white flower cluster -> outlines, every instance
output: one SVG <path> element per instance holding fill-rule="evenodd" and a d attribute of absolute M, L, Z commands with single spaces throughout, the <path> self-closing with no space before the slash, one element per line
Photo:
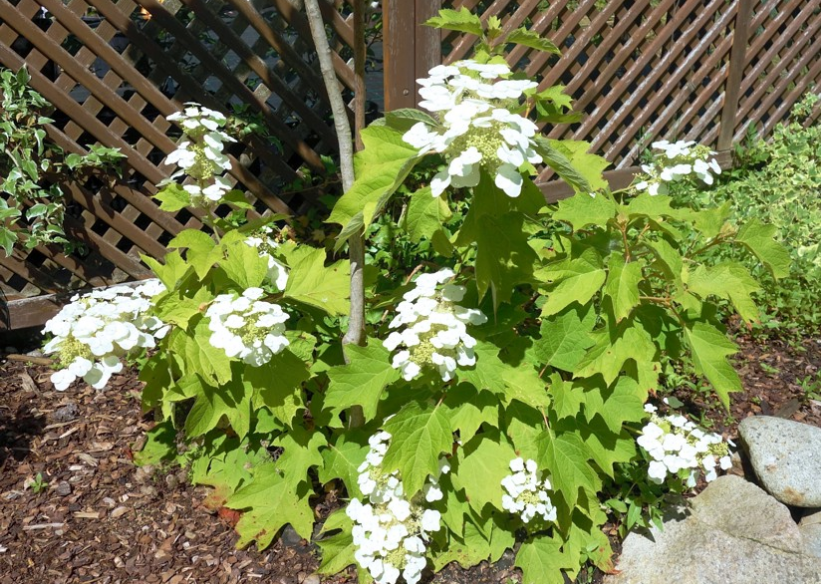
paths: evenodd
<path fill-rule="evenodd" d="M 635 184 L 635 188 L 640 191 L 646 191 L 651 195 L 665 194 L 667 190 L 666 183 L 677 181 L 685 178 L 694 176 L 706 184 L 711 185 L 714 181 L 713 174 L 718 175 L 722 172 L 715 158 L 715 153 L 705 146 L 698 145 L 693 141 L 680 141 L 673 143 L 663 140 L 652 143 L 651 147 L 659 153 L 652 164 L 641 165 L 642 170 L 646 176 L 639 182 Z"/>
<path fill-rule="evenodd" d="M 178 144 L 177 149 L 167 156 L 166 163 L 178 165 L 182 169 L 173 174 L 171 178 L 187 175 L 194 179 L 194 184 L 187 184 L 182 187 L 190 196 L 194 204 L 207 206 L 221 200 L 232 187 L 228 179 L 221 174 L 231 168 L 231 162 L 223 152 L 225 143 L 237 141 L 222 130 L 227 118 L 222 113 L 203 107 L 198 104 L 189 102 L 183 111 L 167 116 L 168 121 L 178 121 L 185 134 L 187 139 Z"/>
<path fill-rule="evenodd" d="M 526 524 L 539 515 L 544 521 L 556 521 L 557 513 L 547 492 L 552 487 L 549 479 L 539 480 L 536 461 L 530 460 L 524 461 L 521 457 L 510 461 L 511 474 L 502 479 L 501 483 L 507 493 L 502 495 L 502 507 L 510 512 L 520 514 L 522 521 Z"/>
<path fill-rule="evenodd" d="M 509 110 L 516 107 L 525 92 L 538 87 L 534 81 L 508 79 L 512 73 L 506 63 L 481 64 L 471 60 L 465 60 L 449 65 L 440 65 L 430 70 L 428 78 L 417 80 L 422 87 L 418 93 L 425 99 L 418 105 L 441 116 L 442 128 L 433 128 L 422 122 L 417 123 L 403 137 L 405 142 L 419 149 L 420 155 L 432 152 L 443 154 L 448 163 L 447 168 L 436 175 L 431 182 L 432 196 L 439 197 L 449 185 L 455 188 L 474 187 L 479 183 L 481 167 L 494 177 L 495 185 L 512 198 L 520 195 L 523 182 L 521 171 L 525 163 L 536 164 L 543 161 L 535 149 L 533 139 L 539 128 L 530 120 Z"/>
<path fill-rule="evenodd" d="M 250 246 L 256 248 L 259 252 L 260 257 L 266 257 L 268 264 L 268 270 L 266 279 L 280 291 L 284 290 L 286 286 L 288 278 L 288 269 L 274 258 L 272 252 L 279 245 L 272 235 L 274 230 L 269 226 L 265 226 L 252 235 L 245 239 L 245 243 Z"/>
<path fill-rule="evenodd" d="M 441 460 L 439 473 L 437 477 L 430 477 L 421 495 L 410 500 L 405 497 L 398 470 L 386 475 L 380 468 L 391 438 L 389 433 L 380 431 L 369 439 L 370 449 L 366 459 L 359 468 L 358 485 L 368 500 L 364 503 L 352 498 L 345 512 L 355 523 L 351 533 L 356 549 L 354 556 L 362 568 L 367 569 L 377 584 L 394 584 L 401 574 L 407 584 L 417 584 L 427 563 L 425 555 L 427 547 L 428 535 L 441 529 L 441 515 L 437 510 L 424 508 L 423 501 L 432 502 L 444 498 L 438 483 L 439 475 L 448 473 L 450 468 L 445 459 Z"/>
<path fill-rule="evenodd" d="M 397 305 L 397 316 L 389 323 L 390 328 L 406 327 L 400 332 L 394 331 L 382 343 L 390 351 L 403 347 L 392 359 L 393 367 L 401 370 L 403 378 L 409 381 L 420 374 L 424 366 L 436 366 L 444 382 L 452 379 L 457 366 L 473 366 L 477 362 L 473 350 L 477 341 L 467 332 L 466 324 L 479 325 L 487 322 L 487 317 L 479 310 L 465 308 L 456 304 L 464 298 L 465 286 L 446 284 L 439 289 L 440 285 L 453 278 L 455 274 L 448 268 L 432 274 L 422 274 L 415 281 L 416 287 L 403 295 L 404 300 Z"/>
<path fill-rule="evenodd" d="M 71 302 L 45 325 L 44 332 L 54 334 L 53 338 L 44 346 L 44 353 L 57 353 L 57 360 L 64 368 L 52 374 L 51 380 L 58 391 L 63 391 L 79 377 L 96 389 L 103 389 L 112 375 L 123 369 L 122 358 L 141 348 L 151 348 L 168 332 L 169 327 L 157 318 L 146 314 L 151 306 L 151 298 L 165 291 L 164 285 L 159 280 L 151 279 L 136 287 L 118 286 L 71 297 Z"/>
<path fill-rule="evenodd" d="M 266 293 L 260 288 L 253 287 L 247 289 L 239 296 L 232 294 L 224 294 L 216 297 L 206 312 L 206 316 L 210 319 L 209 328 L 212 332 L 209 342 L 213 347 L 224 350 L 228 357 L 237 357 L 247 364 L 254 366 L 260 366 L 269 362 L 273 356 L 282 351 L 290 343 L 285 336 L 285 322 L 289 317 L 279 305 L 259 300 Z"/>
<path fill-rule="evenodd" d="M 704 472 L 706 481 L 710 482 L 717 478 L 717 466 L 722 470 L 728 470 L 732 466 L 728 443 L 718 434 L 706 432 L 681 415 L 673 415 L 662 417 L 657 415 L 655 406 L 647 404 L 644 409 L 651 414 L 651 420 L 642 430 L 642 434 L 637 440 L 638 444 L 652 459 L 649 465 L 648 474 L 650 481 L 656 484 L 662 484 L 669 474 L 686 480 L 686 485 L 690 488 L 695 487 L 700 470 Z"/>

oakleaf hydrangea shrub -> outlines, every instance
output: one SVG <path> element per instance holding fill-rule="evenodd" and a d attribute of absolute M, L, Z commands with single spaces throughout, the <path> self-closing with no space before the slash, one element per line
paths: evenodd
<path fill-rule="evenodd" d="M 191 196 L 191 205 L 206 206 L 220 201 L 231 188 L 231 183 L 223 176 L 223 172 L 231 169 L 231 163 L 223 151 L 226 143 L 237 141 L 222 130 L 227 120 L 222 113 L 188 102 L 183 111 L 168 116 L 169 121 L 178 122 L 186 137 L 166 159 L 166 163 L 179 165 L 179 169 L 171 177 L 189 176 L 193 180 L 192 184 L 183 184 L 183 190 Z"/>
<path fill-rule="evenodd" d="M 661 391 L 661 360 L 688 360 L 725 405 L 742 384 L 727 358 L 737 350 L 716 315 L 717 302 L 728 302 L 745 320 L 756 320 L 756 281 L 740 262 L 714 262 L 707 249 L 738 245 L 769 270 L 779 249 L 762 224 L 739 228 L 727 222 L 727 207 L 694 211 L 661 192 L 654 195 L 634 187 L 612 193 L 600 173 L 608 165 L 583 142 L 547 139 L 533 127 L 578 120 L 562 87 L 543 88 L 505 64 L 503 49 L 513 43 L 557 55 L 552 42 L 523 28 L 505 32 L 496 17 L 483 22 L 465 10 L 444 10 L 429 25 L 474 33 L 480 40 L 472 57 L 419 82 L 433 111 L 395 110 L 360 132 L 365 148 L 356 154 L 357 181 L 336 202 L 327 222 L 338 227 L 334 253 L 270 234 L 278 244 L 264 246 L 258 231 L 278 218 L 265 218 L 219 234 L 188 230 L 176 236 L 163 263 L 144 257 L 166 288 L 153 299 L 151 314 L 171 328 L 142 366 L 143 404 L 158 420 L 139 459 L 146 461 L 179 458 L 175 438 L 179 432 L 188 439 L 192 481 L 215 488 L 208 504 L 240 510 L 238 546 L 268 546 L 287 524 L 306 540 L 314 536 L 320 498 L 333 495 L 346 505 L 327 516 L 315 540 L 323 555 L 319 573 L 333 574 L 351 565 L 379 583 L 417 582 L 425 570 L 437 571 L 454 561 L 465 567 L 497 559 L 512 548 L 525 583 L 559 584 L 588 564 L 612 570 L 610 544 L 601 527 L 624 509 L 634 524 L 648 510 L 642 499 L 627 510 L 626 498 L 612 497 L 613 485 L 661 488 L 648 480 L 649 462 L 635 441 L 650 416 L 644 407 L 651 392 Z M 350 262 L 339 258 L 351 234 L 369 231 L 377 221 L 407 233 L 406 263 L 365 270 L 366 338 L 362 345 L 340 344 L 350 313 Z M 531 178 L 546 165 L 580 194 L 550 206 Z M 449 118 L 445 100 L 466 115 Z M 638 480 L 620 484 L 627 468 Z"/>
<path fill-rule="evenodd" d="M 648 477 L 651 482 L 658 484 L 664 483 L 668 476 L 683 479 L 685 484 L 689 489 L 695 487 L 700 473 L 708 483 L 716 479 L 718 469 L 727 470 L 732 467 L 728 444 L 721 435 L 704 431 L 691 421 L 681 415 L 657 416 L 655 406 L 648 404 L 644 407 L 651 415 L 651 419 L 642 429 L 637 443 L 651 460 L 648 469 Z"/>
<path fill-rule="evenodd" d="M 352 537 L 356 549 L 354 556 L 359 565 L 379 584 L 394 584 L 400 575 L 409 584 L 414 584 L 421 579 L 422 571 L 427 567 L 426 549 L 431 533 L 441 530 L 441 516 L 438 510 L 425 508 L 425 504 L 443 498 L 438 483 L 439 476 L 449 470 L 447 462 L 443 459 L 436 477 L 429 477 L 424 492 L 409 500 L 405 495 L 398 471 L 386 474 L 381 467 L 391 436 L 388 432 L 380 431 L 369 439 L 370 448 L 365 460 L 358 468 L 358 483 L 361 491 L 367 499 L 364 503 L 356 498 L 352 499 L 346 509 L 346 513 L 354 522 Z"/>
<path fill-rule="evenodd" d="M 635 184 L 635 188 L 640 191 L 646 191 L 652 195 L 665 194 L 669 191 L 667 184 L 688 178 L 691 180 L 698 179 L 696 184 L 713 185 L 714 177 L 721 174 L 721 168 L 715 158 L 715 153 L 705 146 L 698 145 L 693 141 L 678 141 L 673 143 L 663 140 L 652 143 L 651 147 L 657 157 L 651 162 L 640 167 L 645 176 Z"/>
<path fill-rule="evenodd" d="M 392 364 L 394 368 L 401 370 L 403 378 L 408 381 L 415 379 L 425 367 L 437 369 L 443 381 L 447 382 L 453 379 L 457 366 L 473 366 L 477 362 L 473 350 L 477 342 L 467 331 L 467 324 L 480 325 L 487 322 L 487 318 L 480 310 L 465 308 L 456 304 L 464 298 L 466 287 L 454 284 L 446 284 L 437 290 L 438 286 L 453 278 L 455 274 L 452 270 L 445 269 L 433 274 L 422 274 L 415 280 L 415 288 L 403 295 L 404 301 L 396 305 L 397 314 L 388 326 L 392 328 L 403 327 L 401 332 L 392 332 L 382 343 L 390 351 L 402 347 L 393 357 Z"/>
<path fill-rule="evenodd" d="M 420 155 L 432 152 L 443 154 L 448 167 L 431 178 L 432 196 L 439 196 L 450 186 L 455 188 L 474 187 L 479 184 L 481 168 L 494 177 L 494 184 L 510 197 L 518 197 L 521 191 L 522 177 L 519 170 L 525 163 L 535 164 L 543 162 L 532 140 L 539 128 L 530 120 L 508 110 L 510 102 L 518 104 L 528 90 L 534 90 L 538 84 L 528 79 L 509 79 L 512 73 L 506 63 L 480 63 L 473 60 L 464 60 L 451 65 L 437 66 L 430 71 L 428 78 L 420 80 L 422 87 L 419 92 L 424 99 L 419 106 L 441 116 L 442 128 L 432 128 L 424 122 L 416 123 L 403 137 L 404 141 L 420 149 Z"/>
<path fill-rule="evenodd" d="M 244 290 L 241 295 L 222 294 L 214 298 L 206 312 L 209 322 L 208 326 L 212 333 L 209 342 L 213 347 L 224 350 L 228 357 L 237 357 L 247 364 L 257 367 L 269 362 L 274 355 L 282 351 L 290 342 L 284 335 L 286 322 L 290 317 L 276 304 L 259 300 L 266 294 L 262 288 L 252 287 Z"/>
<path fill-rule="evenodd" d="M 151 298 L 163 292 L 165 288 L 159 280 L 148 280 L 135 287 L 118 286 L 73 296 L 68 304 L 55 316 L 46 323 L 43 331 L 54 336 L 43 346 L 46 354 L 55 353 L 60 369 L 50 377 L 58 391 L 66 390 L 76 379 L 81 378 L 96 389 L 104 388 L 113 373 L 119 373 L 123 367 L 123 359 L 134 358 L 144 350 L 155 347 L 158 340 L 163 338 L 168 331 L 168 326 L 155 316 L 148 314 L 152 307 Z"/>
<path fill-rule="evenodd" d="M 534 518 L 546 521 L 555 521 L 557 517 L 556 509 L 552 504 L 549 494 L 551 487 L 549 479 L 540 480 L 536 462 L 531 459 L 525 461 L 519 457 L 510 462 L 511 474 L 502 479 L 501 483 L 506 492 L 502 497 L 502 505 L 504 509 L 519 515 L 525 524 L 530 523 Z"/>
<path fill-rule="evenodd" d="M 272 284 L 280 291 L 285 289 L 287 283 L 288 273 L 287 269 L 282 263 L 278 262 L 275 256 L 275 251 L 279 244 L 273 235 L 273 230 L 270 226 L 264 225 L 245 239 L 245 243 L 259 251 L 259 255 L 267 260 L 268 266 L 267 281 Z"/>
<path fill-rule="evenodd" d="M 730 220 L 740 226 L 768 224 L 769 236 L 782 243 L 788 251 L 774 262 L 778 278 L 774 278 L 742 254 L 720 247 L 713 250 L 716 258 L 741 262 L 748 266 L 762 283 L 761 303 L 768 308 L 764 325 L 774 333 L 790 334 L 802 338 L 816 333 L 821 325 L 821 309 L 817 301 L 821 291 L 821 240 L 817 226 L 821 218 L 821 171 L 821 122 L 806 123 L 820 99 L 815 89 L 795 105 L 788 120 L 777 125 L 768 141 L 753 138 L 746 149 L 739 148 L 738 157 L 741 163 L 737 169 L 728 173 L 711 190 L 697 189 L 686 183 L 676 185 L 674 196 L 698 208 L 728 203 L 731 210 Z"/>
<path fill-rule="evenodd" d="M 188 207 L 199 208 L 206 212 L 200 217 L 218 239 L 222 232 L 236 228 L 238 223 L 233 216 L 225 217 L 215 211 L 222 205 L 227 205 L 242 215 L 253 208 L 241 190 L 234 189 L 229 173 L 233 165 L 225 150 L 238 140 L 233 134 L 243 134 L 252 127 L 235 118 L 230 118 L 221 112 L 210 109 L 193 102 L 188 102 L 182 111 L 170 115 L 166 118 L 177 125 L 183 134 L 175 150 L 166 156 L 165 163 L 178 168 L 170 177 L 159 184 L 160 190 L 154 197 L 159 201 L 161 210 L 175 212 Z"/>

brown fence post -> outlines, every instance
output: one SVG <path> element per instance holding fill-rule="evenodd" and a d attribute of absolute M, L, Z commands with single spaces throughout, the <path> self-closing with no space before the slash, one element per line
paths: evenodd
<path fill-rule="evenodd" d="M 441 62 L 441 34 L 439 30 L 420 25 L 435 15 L 441 6 L 441 0 L 386 0 L 384 7 L 384 95 L 386 111 L 416 106 L 419 100 L 417 90 L 416 79 L 425 76 L 430 68 Z"/>
<path fill-rule="evenodd" d="M 740 87 L 746 63 L 746 55 L 752 15 L 753 0 L 738 0 L 738 11 L 736 17 L 730 59 L 728 77 L 725 92 L 725 99 L 722 112 L 717 147 L 719 151 L 731 149 L 733 143 L 740 92 Z"/>

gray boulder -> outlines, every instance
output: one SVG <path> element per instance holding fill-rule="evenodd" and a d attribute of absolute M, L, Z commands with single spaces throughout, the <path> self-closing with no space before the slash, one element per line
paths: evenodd
<path fill-rule="evenodd" d="M 756 416 L 744 419 L 739 426 L 739 432 L 747 451 L 754 470 L 763 488 L 780 501 L 788 505 L 800 507 L 821 507 L 821 429 L 794 421 L 768 416 Z"/>
<path fill-rule="evenodd" d="M 621 573 L 604 578 L 605 584 L 739 584 L 783 583 L 821 584 L 821 559 L 805 553 L 802 537 L 787 508 L 756 486 L 737 476 L 725 476 L 716 480 L 700 495 L 694 499 L 691 514 L 684 519 L 665 522 L 662 530 L 654 529 L 648 534 L 632 533 L 625 539 L 617 567 Z"/>
<path fill-rule="evenodd" d="M 804 543 L 804 549 L 807 554 L 821 558 L 821 510 L 814 513 L 804 516 L 801 520 L 798 527 Z"/>

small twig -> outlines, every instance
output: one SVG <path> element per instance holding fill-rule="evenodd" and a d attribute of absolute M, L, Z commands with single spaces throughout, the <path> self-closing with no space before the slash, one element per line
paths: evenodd
<path fill-rule="evenodd" d="M 631 259 L 631 252 L 628 243 L 627 236 L 626 231 L 627 233 L 627 226 L 620 226 L 621 233 L 622 233 L 624 249 L 625 249 L 625 263 L 630 263 Z"/>
<path fill-rule="evenodd" d="M 75 420 L 73 421 L 51 424 L 44 427 L 43 430 L 46 431 L 66 426 L 68 425 L 75 424 L 80 422 L 80 420 Z"/>
<path fill-rule="evenodd" d="M 25 355 L 19 354 L 6 354 L 3 358 L 7 359 L 7 360 L 34 364 L 39 365 L 51 365 L 54 363 L 52 359 L 43 357 L 33 357 Z"/>
<path fill-rule="evenodd" d="M 43 524 L 27 525 L 22 528 L 25 531 L 32 531 L 53 528 L 61 528 L 65 526 L 65 523 L 45 523 Z"/>
<path fill-rule="evenodd" d="M 404 285 L 408 285 L 416 273 L 426 265 L 424 263 L 420 263 L 414 268 L 413 269 L 409 275 L 405 278 Z"/>

